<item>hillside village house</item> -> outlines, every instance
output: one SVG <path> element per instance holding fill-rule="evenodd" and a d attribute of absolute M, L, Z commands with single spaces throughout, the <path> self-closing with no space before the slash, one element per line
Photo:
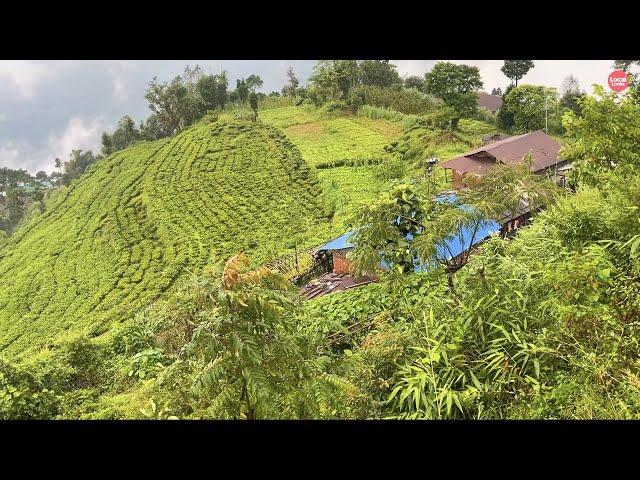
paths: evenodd
<path fill-rule="evenodd" d="M 559 182 L 565 169 L 562 169 L 568 162 L 557 157 L 561 146 L 558 142 L 541 130 L 533 132 L 511 137 L 495 142 L 490 143 L 450 160 L 441 163 L 437 166 L 452 171 L 452 188 L 457 189 L 468 187 L 466 177 L 470 174 L 483 175 L 490 171 L 497 163 L 513 165 L 523 162 L 524 157 L 530 154 L 532 159 L 531 172 L 552 174 L 555 180 Z"/>
<path fill-rule="evenodd" d="M 440 163 L 439 167 L 452 170 L 452 181 L 454 190 L 436 195 L 443 201 L 451 201 L 456 198 L 455 190 L 467 187 L 467 176 L 471 174 L 482 175 L 488 172 L 498 163 L 513 165 L 523 162 L 524 156 L 531 155 L 531 171 L 538 173 L 551 173 L 558 182 L 570 166 L 567 161 L 558 158 L 560 144 L 541 130 L 527 134 L 505 138 L 500 136 L 485 139 L 490 143 L 450 160 Z M 316 252 L 317 262 L 323 266 L 325 273 L 315 280 L 301 288 L 301 293 L 304 298 L 310 299 L 377 281 L 377 276 L 371 273 L 358 278 L 354 277 L 352 265 L 347 255 L 354 247 L 350 239 L 353 232 L 348 232 L 320 247 Z M 438 257 L 454 261 L 468 250 L 474 248 L 492 235 L 497 234 L 503 237 L 510 237 L 522 226 L 527 223 L 531 215 L 531 210 L 527 200 L 523 198 L 520 203 L 520 212 L 505 212 L 502 218 L 487 219 L 477 231 L 471 232 L 468 228 L 461 230 L 460 234 L 451 238 L 438 248 Z M 415 264 L 416 271 L 423 270 L 425 266 Z M 502 138 L 492 142 L 493 138 Z M 387 267 L 381 263 L 382 268 Z"/>

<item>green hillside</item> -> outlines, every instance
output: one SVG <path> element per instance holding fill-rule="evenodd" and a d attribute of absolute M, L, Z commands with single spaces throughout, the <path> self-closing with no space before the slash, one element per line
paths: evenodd
<path fill-rule="evenodd" d="M 326 238 L 318 181 L 293 145 L 275 129 L 259 123 L 232 121 L 199 124 L 170 139 L 136 145 L 93 165 L 92 171 L 48 199 L 45 212 L 30 219 L 0 252 L 0 352 L 7 358 L 21 358 L 70 330 L 83 330 L 91 336 L 103 333 L 111 322 L 125 320 L 164 292 L 186 271 L 199 271 L 205 264 L 221 260 L 241 250 L 249 251 L 256 263 L 292 249 L 291 241 L 303 245 L 317 244 Z"/>

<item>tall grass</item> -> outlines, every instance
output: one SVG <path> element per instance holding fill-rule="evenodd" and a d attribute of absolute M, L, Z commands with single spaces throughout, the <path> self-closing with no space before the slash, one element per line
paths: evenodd
<path fill-rule="evenodd" d="M 282 107 L 293 106 L 296 100 L 294 97 L 285 96 L 281 96 L 277 97 L 275 96 L 273 97 L 267 97 L 259 100 L 258 105 L 258 110 L 265 110 Z"/>
<path fill-rule="evenodd" d="M 390 108 L 382 107 L 377 107 L 369 105 L 362 105 L 357 112 L 357 116 L 376 120 L 377 119 L 384 119 L 392 121 L 402 122 L 404 130 L 407 130 L 417 123 L 419 116 L 417 115 L 404 114 Z"/>

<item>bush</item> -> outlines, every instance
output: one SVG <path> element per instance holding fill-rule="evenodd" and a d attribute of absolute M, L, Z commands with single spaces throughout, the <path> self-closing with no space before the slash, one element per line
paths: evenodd
<path fill-rule="evenodd" d="M 347 100 L 351 107 L 355 110 L 364 105 L 369 105 L 375 107 L 387 108 L 405 114 L 424 114 L 436 108 L 441 102 L 432 96 L 425 94 L 413 89 L 406 89 L 402 88 L 396 89 L 383 88 L 374 86 L 358 86 L 350 90 Z"/>
<path fill-rule="evenodd" d="M 33 375 L 18 367 L 10 364 L 0 359 L 0 419 L 4 420 L 11 419 L 52 419 L 58 414 L 59 400 L 54 391 L 45 388 L 35 379 Z"/>
<path fill-rule="evenodd" d="M 496 115 L 487 109 L 483 107 L 478 107 L 475 114 L 473 116 L 474 119 L 482 121 L 493 125 L 497 125 L 497 120 Z"/>

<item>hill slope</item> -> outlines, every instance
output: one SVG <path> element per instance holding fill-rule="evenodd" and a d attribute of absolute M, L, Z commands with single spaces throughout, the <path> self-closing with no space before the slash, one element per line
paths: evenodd
<path fill-rule="evenodd" d="M 186 270 L 196 271 L 209 262 L 221 260 L 242 249 L 252 252 L 255 260 L 264 260 L 287 249 L 283 242 L 295 240 L 301 244 L 323 241 L 322 227 L 318 181 L 293 145 L 275 129 L 259 124 L 235 122 L 199 124 L 170 139 L 137 145 L 117 153 L 93 166 L 92 171 L 49 199 L 45 213 L 33 218 L 18 231 L 0 252 L 0 356 L 19 358 L 70 330 L 84 329 L 92 335 L 103 333 L 110 322 L 123 320 L 159 296 Z"/>

